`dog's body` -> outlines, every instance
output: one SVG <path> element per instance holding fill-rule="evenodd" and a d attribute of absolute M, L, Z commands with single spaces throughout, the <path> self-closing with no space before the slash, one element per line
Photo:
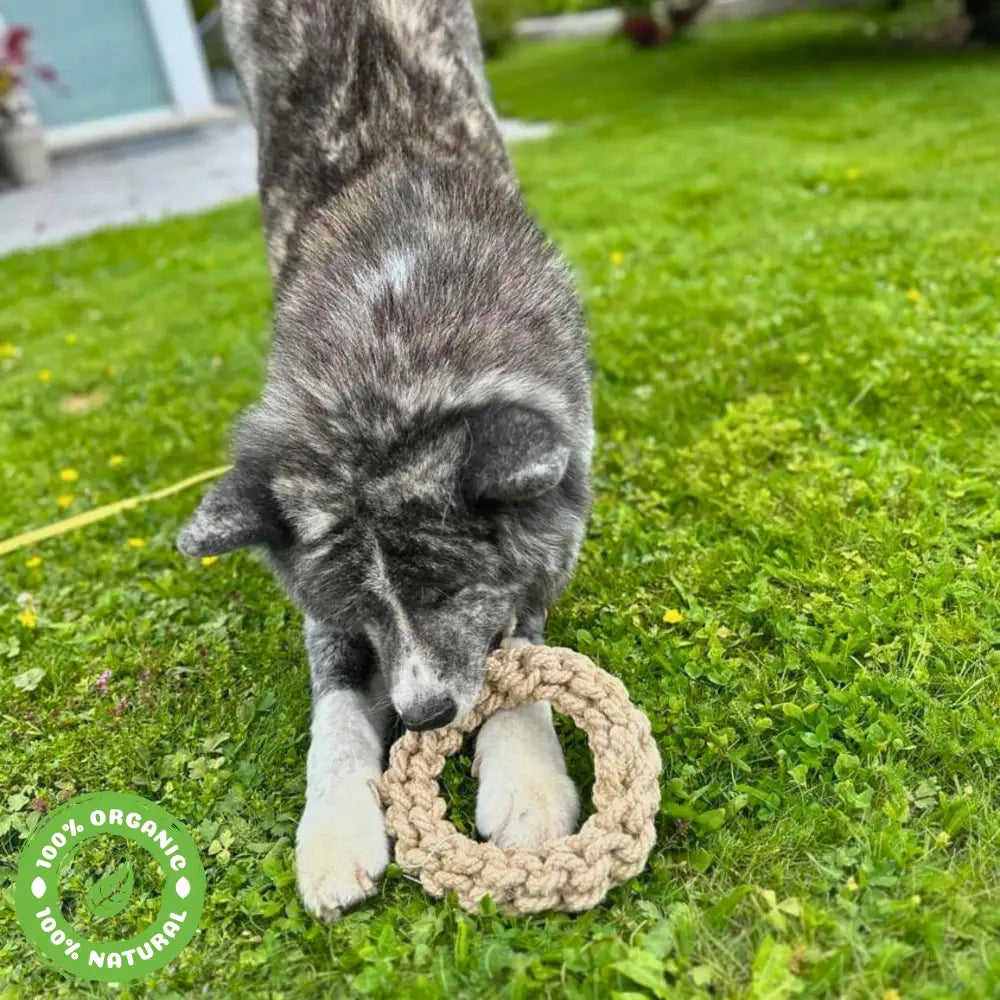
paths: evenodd
<path fill-rule="evenodd" d="M 299 883 L 308 908 L 329 917 L 365 896 L 389 859 L 382 818 L 369 786 L 379 773 L 391 705 L 411 729 L 443 725 L 473 706 L 481 686 L 485 654 L 503 639 L 541 641 L 546 610 L 566 586 L 586 527 L 592 424 L 585 330 L 571 280 L 559 257 L 525 212 L 488 96 L 473 14 L 467 0 L 224 0 L 225 28 L 259 134 L 261 198 L 275 293 L 274 341 L 264 397 L 238 427 L 234 470 L 207 496 L 181 536 L 181 549 L 195 556 L 260 544 L 285 587 L 305 612 L 314 701 L 306 806 L 298 837 Z M 569 832 L 578 808 L 545 705 L 491 718 L 477 742 L 479 830 L 503 844 L 536 842 Z"/>

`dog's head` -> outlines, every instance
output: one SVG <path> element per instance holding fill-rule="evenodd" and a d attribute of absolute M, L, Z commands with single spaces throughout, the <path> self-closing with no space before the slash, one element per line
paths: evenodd
<path fill-rule="evenodd" d="M 389 687 L 393 704 L 408 728 L 435 728 L 472 709 L 481 689 L 486 657 L 525 609 L 541 612 L 568 575 L 582 534 L 586 489 L 585 472 L 555 422 L 538 410 L 509 402 L 470 406 L 400 422 L 392 419 L 390 402 L 372 408 L 370 425 L 335 429 L 336 447 L 317 431 L 317 417 L 278 407 L 266 401 L 245 419 L 238 434 L 235 467 L 208 493 L 180 536 L 179 548 L 190 556 L 217 555 L 242 546 L 263 546 L 287 591 L 313 621 L 325 628 L 367 636 Z"/>
<path fill-rule="evenodd" d="M 481 689 L 486 655 L 520 614 L 541 615 L 567 582 L 584 532 L 592 432 L 585 327 L 572 279 L 558 253 L 531 221 L 509 181 L 497 189 L 485 174 L 469 185 L 454 170 L 410 164 L 357 187 L 333 209 L 319 208 L 295 227 L 288 258 L 276 282 L 274 336 L 265 393 L 237 430 L 234 470 L 208 494 L 180 537 L 180 548 L 190 555 L 218 554 L 247 544 L 264 547 L 286 590 L 319 628 L 367 636 L 400 716 L 412 728 L 441 725 L 472 707 Z"/>

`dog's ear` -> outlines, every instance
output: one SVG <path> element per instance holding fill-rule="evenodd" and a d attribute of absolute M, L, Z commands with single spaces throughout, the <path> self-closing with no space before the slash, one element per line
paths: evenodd
<path fill-rule="evenodd" d="M 185 554 L 191 556 L 206 556 L 223 554 L 239 548 L 257 545 L 283 546 L 290 541 L 290 534 L 265 480 L 237 466 L 230 471 L 206 494 L 195 512 L 182 530 L 178 540 L 178 548 Z"/>
<path fill-rule="evenodd" d="M 471 436 L 471 446 L 465 469 L 465 491 L 471 498 L 511 502 L 524 501 L 544 495 L 556 487 L 565 476 L 571 455 L 570 449 L 551 420 L 537 411 L 521 406 L 509 404 L 494 404 L 477 411 L 467 420 Z"/>

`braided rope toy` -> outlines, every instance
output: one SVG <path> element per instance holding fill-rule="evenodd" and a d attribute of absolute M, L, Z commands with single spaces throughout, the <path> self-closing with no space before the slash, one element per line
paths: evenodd
<path fill-rule="evenodd" d="M 598 905 L 611 888 L 638 874 L 644 867 L 655 840 L 654 820 L 660 803 L 661 760 L 646 717 L 631 702 L 624 685 L 581 654 L 568 649 L 521 645 L 493 653 L 489 660 L 484 694 L 472 712 L 452 725 L 435 731 L 406 733 L 391 749 L 389 766 L 379 785 L 390 835 L 396 839 L 396 861 L 407 873 L 418 874 L 425 891 L 438 898 L 454 891 L 462 908 L 475 911 L 482 897 L 489 895 L 502 913 L 512 915 L 551 910 L 578 912 Z M 437 786 L 446 758 L 458 752 L 464 738 L 494 712 L 545 699 L 586 732 L 594 758 L 593 802 L 597 810 L 574 835 L 546 842 L 533 851 L 520 847 L 502 849 L 492 843 L 478 843 L 460 834 L 446 818 L 446 804 Z"/>

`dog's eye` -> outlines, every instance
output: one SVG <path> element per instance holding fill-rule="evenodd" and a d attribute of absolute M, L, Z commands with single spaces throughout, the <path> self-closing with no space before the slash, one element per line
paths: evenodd
<path fill-rule="evenodd" d="M 478 514 L 485 517 L 489 517 L 494 516 L 501 512 L 506 506 L 504 502 L 495 498 L 485 497 L 477 497 L 472 502 L 472 508 Z"/>

